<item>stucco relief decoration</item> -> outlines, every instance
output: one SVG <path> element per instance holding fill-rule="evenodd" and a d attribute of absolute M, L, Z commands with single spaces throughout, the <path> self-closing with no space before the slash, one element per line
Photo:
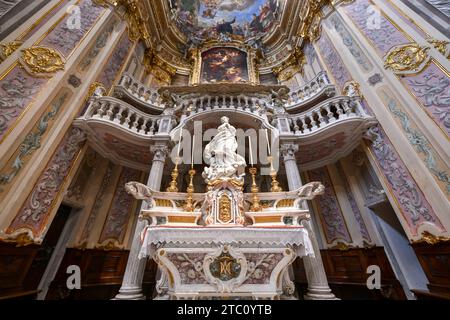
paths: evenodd
<path fill-rule="evenodd" d="M 435 63 L 431 63 L 421 74 L 405 78 L 402 78 L 402 82 L 411 88 L 412 92 L 419 101 L 425 108 L 428 113 L 448 136 L 450 133 L 450 77 L 439 68 Z"/>
<path fill-rule="evenodd" d="M 336 168 L 343 183 L 346 193 L 347 198 L 351 206 L 354 217 L 358 224 L 360 232 L 364 240 L 370 243 L 371 242 L 371 238 L 365 223 L 361 212 L 358 206 L 352 190 L 344 170 L 340 162 L 336 162 Z"/>
<path fill-rule="evenodd" d="M 368 58 L 364 53 L 347 28 L 344 24 L 341 17 L 336 13 L 330 16 L 330 22 L 334 27 L 341 37 L 344 44 L 355 59 L 364 71 L 368 72 L 373 69 L 373 65 Z"/>
<path fill-rule="evenodd" d="M 108 62 L 101 72 L 96 81 L 100 83 L 108 90 L 112 85 L 117 76 L 118 72 L 120 71 L 126 60 L 127 56 L 132 44 L 127 34 L 124 34 Z"/>
<path fill-rule="evenodd" d="M 395 198 L 405 220 L 409 227 L 410 231 L 413 236 L 418 236 L 418 229 L 422 224 L 432 225 L 440 231 L 445 231 L 445 229 L 436 215 L 420 189 L 412 177 L 406 166 L 402 161 L 383 131 L 380 127 L 374 127 L 369 130 L 367 137 L 372 141 L 371 149 L 386 180 Z"/>
<path fill-rule="evenodd" d="M 4 137 L 8 129 L 12 124 L 16 118 L 18 118 L 24 109 L 31 103 L 38 93 L 40 89 L 48 80 L 44 79 L 37 79 L 30 76 L 23 70 L 16 66 L 0 83 L 0 141 Z"/>
<path fill-rule="evenodd" d="M 44 171 L 40 177 L 31 193 L 5 233 L 12 237 L 24 231 L 28 233 L 34 238 L 36 242 L 40 242 L 44 235 L 42 234 L 48 220 L 53 207 L 53 204 L 57 196 L 62 190 L 66 177 L 69 173 L 73 163 L 79 153 L 86 138 L 85 134 L 79 128 L 71 128 L 61 143 Z"/>
<path fill-rule="evenodd" d="M 35 128 L 24 138 L 14 159 L 8 168 L 8 171 L 0 171 L 0 193 L 4 191 L 1 186 L 11 183 L 25 165 L 28 158 L 32 153 L 41 147 L 41 142 L 44 135 L 47 131 L 49 127 L 56 117 L 67 99 L 69 94 L 66 91 L 51 103 L 50 107 L 39 120 Z"/>
<path fill-rule="evenodd" d="M 119 179 L 117 187 L 112 204 L 105 222 L 102 233 L 99 240 L 99 243 L 111 242 L 115 242 L 119 244 L 123 243 L 127 227 L 132 211 L 134 201 L 134 198 L 128 194 L 125 188 L 126 183 L 130 181 L 140 181 L 141 172 L 128 168 L 124 168 Z"/>
<path fill-rule="evenodd" d="M 151 153 L 149 148 L 144 146 L 133 144 L 108 133 L 105 133 L 104 138 L 104 142 L 109 151 L 112 152 L 125 159 L 132 162 L 146 164 L 151 163 L 152 159 Z"/>
<path fill-rule="evenodd" d="M 381 95 L 386 102 L 390 111 L 398 118 L 409 142 L 413 145 L 418 153 L 423 155 L 423 161 L 429 170 L 441 184 L 444 192 L 450 195 L 450 180 L 448 170 L 448 168 L 438 154 L 437 154 L 432 145 L 425 135 L 421 132 L 417 126 L 401 108 L 400 104 L 394 99 L 389 91 L 385 90 L 386 91 L 381 91 Z"/>
<path fill-rule="evenodd" d="M 352 20 L 366 37 L 371 41 L 382 57 L 389 52 L 393 47 L 404 44 L 412 42 L 404 35 L 382 14 L 379 19 L 380 27 L 374 28 L 367 22 L 371 21 L 375 6 L 370 0 L 357 0 L 345 7 L 346 11 Z"/>
<path fill-rule="evenodd" d="M 81 236 L 78 242 L 80 247 L 86 247 L 88 239 L 94 226 L 95 221 L 104 203 L 105 197 L 107 193 L 108 187 L 110 187 L 113 171 L 114 165 L 109 161 L 106 172 L 103 178 L 99 189 L 96 196 L 95 201 L 88 218 L 86 222 Z"/>
<path fill-rule="evenodd" d="M 55 50 L 50 48 L 42 47 L 33 47 L 22 50 L 23 54 L 20 61 L 22 66 L 30 73 L 35 76 L 50 77 L 58 71 L 64 70 L 65 64 L 65 59 Z"/>
<path fill-rule="evenodd" d="M 429 60 L 428 52 L 430 48 L 426 47 L 422 47 L 416 44 L 408 44 L 394 49 L 388 53 L 385 59 L 385 68 L 389 69 L 398 74 L 416 73 L 421 71 L 425 65 Z"/>
<path fill-rule="evenodd" d="M 105 8 L 100 6 L 93 5 L 92 0 L 85 0 L 78 4 L 80 11 L 80 15 L 81 19 L 80 24 L 81 28 L 71 28 L 71 24 L 69 20 L 72 16 L 68 15 L 60 22 L 56 28 L 52 31 L 40 42 L 40 46 L 57 49 L 63 56 L 68 57 L 91 28 L 100 15 L 104 12 Z"/>
<path fill-rule="evenodd" d="M 325 140 L 320 141 L 314 144 L 306 145 L 302 148 L 303 152 L 299 153 L 298 156 L 299 161 L 303 164 L 310 164 L 313 162 L 318 161 L 324 158 L 332 156 L 333 154 L 344 147 L 348 138 L 348 136 L 344 133 L 339 133 L 333 136 L 332 136 Z"/>
<path fill-rule="evenodd" d="M 324 167 L 308 172 L 309 181 L 321 181 L 325 187 L 325 194 L 319 197 L 315 202 L 320 212 L 319 212 L 323 228 L 328 244 L 332 244 L 334 242 L 339 240 L 350 244 L 352 240 L 348 230 L 332 183 L 326 167 Z"/>
<path fill-rule="evenodd" d="M 342 90 L 346 83 L 352 80 L 352 78 L 345 66 L 344 63 L 327 35 L 323 34 L 320 38 L 317 43 L 320 53 L 323 58 L 324 62 L 339 86 L 340 89 Z"/>

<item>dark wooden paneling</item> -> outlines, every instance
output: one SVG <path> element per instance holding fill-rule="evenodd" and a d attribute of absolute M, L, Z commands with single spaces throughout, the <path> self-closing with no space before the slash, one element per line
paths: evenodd
<path fill-rule="evenodd" d="M 25 280 L 39 249 L 37 246 L 18 248 L 13 245 L 0 243 L 0 296 L 7 294 L 11 292 L 25 290 L 26 285 Z"/>
<path fill-rule="evenodd" d="M 126 267 L 129 251 L 123 250 L 104 251 L 102 250 L 89 250 L 67 249 L 66 253 L 56 276 L 51 285 L 47 298 L 52 300 L 57 299 L 88 300 L 104 300 L 111 299 L 118 293 Z M 81 271 L 81 290 L 68 290 L 66 285 L 67 277 L 66 269 L 71 265 L 76 265 L 80 267 Z M 156 264 L 152 261 L 147 264 L 146 272 L 144 278 L 144 293 L 150 299 L 155 284 Z"/>
<path fill-rule="evenodd" d="M 336 296 L 342 299 L 382 299 L 386 298 L 393 299 L 406 299 L 405 294 L 391 267 L 383 248 L 378 247 L 367 249 L 351 249 L 346 251 L 334 250 L 321 250 L 322 257 L 329 284 Z M 380 267 L 381 271 L 381 276 L 382 290 L 368 290 L 366 283 L 369 276 L 366 272 L 369 265 L 376 265 Z M 294 272 L 298 286 L 302 294 L 306 293 L 307 281 L 302 259 L 297 259 L 294 265 Z"/>
<path fill-rule="evenodd" d="M 447 297 L 450 295 L 450 243 L 442 243 L 437 245 L 419 244 L 414 244 L 412 245 L 427 277 L 429 282 L 428 286 L 431 293 L 438 295 L 441 294 Z"/>

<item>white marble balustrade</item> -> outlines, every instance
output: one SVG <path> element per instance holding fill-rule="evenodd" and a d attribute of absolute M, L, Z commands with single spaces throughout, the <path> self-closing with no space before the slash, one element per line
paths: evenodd
<path fill-rule="evenodd" d="M 160 94 L 156 90 L 149 88 L 137 80 L 129 74 L 123 74 L 116 89 L 117 92 L 129 94 L 128 95 L 136 100 L 153 109 L 162 110 L 164 109 L 164 103 L 161 102 Z"/>
<path fill-rule="evenodd" d="M 287 110 L 295 109 L 307 104 L 322 96 L 327 97 L 333 96 L 336 92 L 335 87 L 330 81 L 325 70 L 316 75 L 316 77 L 306 84 L 295 91 L 291 91 L 289 100 L 286 106 Z"/>
<path fill-rule="evenodd" d="M 212 96 L 208 95 L 203 95 L 205 96 L 191 98 L 187 97 L 181 102 L 181 110 L 184 110 L 187 116 L 191 116 L 204 111 L 217 110 L 237 110 L 252 113 L 259 116 L 263 115 L 268 108 L 271 108 L 271 103 L 267 96 L 263 98 L 259 97 L 245 95 L 216 95 Z"/>
<path fill-rule="evenodd" d="M 163 117 L 161 116 L 149 115 L 122 101 L 111 97 L 101 97 L 92 100 L 87 110 L 81 119 L 88 121 L 93 119 L 96 120 L 100 120 L 115 125 L 142 135 L 151 136 L 159 132 L 160 121 Z"/>
<path fill-rule="evenodd" d="M 288 116 L 289 123 L 291 132 L 297 135 L 304 135 L 312 133 L 324 128 L 329 125 L 345 121 L 349 119 L 374 120 L 365 111 L 359 98 L 355 97 L 355 98 L 341 96 L 339 97 L 335 97 L 321 103 L 315 107 L 305 112 L 298 114 Z"/>

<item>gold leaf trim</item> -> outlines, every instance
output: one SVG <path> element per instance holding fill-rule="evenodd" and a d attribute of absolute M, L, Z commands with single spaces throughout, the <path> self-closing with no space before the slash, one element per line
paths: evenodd
<path fill-rule="evenodd" d="M 450 238 L 448 237 L 436 236 L 427 231 L 424 231 L 422 234 L 422 238 L 419 240 L 413 242 L 413 244 L 423 244 L 425 243 L 431 245 L 435 245 L 443 243 L 450 242 Z"/>

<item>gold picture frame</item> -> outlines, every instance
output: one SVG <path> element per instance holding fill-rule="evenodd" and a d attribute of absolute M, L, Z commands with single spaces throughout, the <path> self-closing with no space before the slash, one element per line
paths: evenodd
<path fill-rule="evenodd" d="M 190 55 L 193 65 L 190 77 L 190 85 L 195 85 L 211 83 L 248 83 L 258 85 L 259 83 L 259 78 L 257 70 L 257 53 L 255 49 L 239 41 L 233 41 L 225 43 L 213 40 L 206 42 L 200 47 L 191 50 Z M 202 76 L 202 72 L 204 64 L 203 57 L 205 53 L 214 49 L 233 49 L 246 54 L 246 59 L 248 75 L 248 80 L 246 79 L 242 81 L 236 81 L 222 80 L 213 82 L 203 81 Z"/>

